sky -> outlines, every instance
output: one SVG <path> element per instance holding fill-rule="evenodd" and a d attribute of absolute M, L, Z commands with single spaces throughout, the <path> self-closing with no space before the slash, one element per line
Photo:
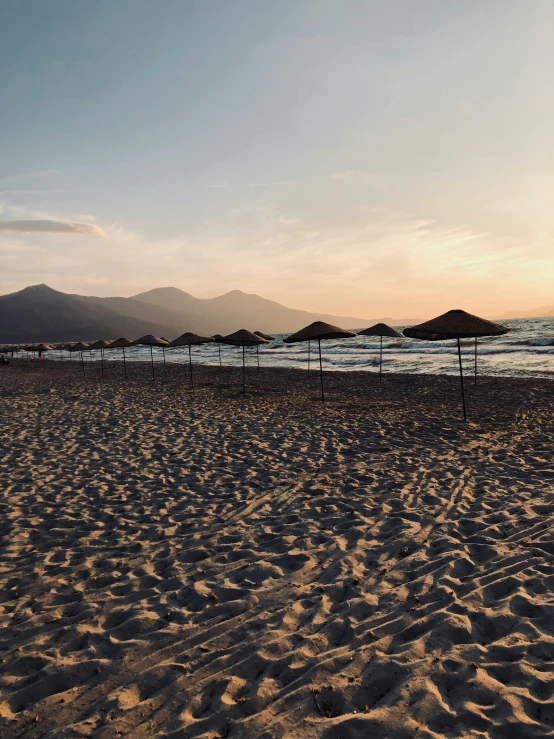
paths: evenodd
<path fill-rule="evenodd" d="M 0 295 L 40 282 L 68 293 L 129 296 L 154 287 L 175 286 L 202 298 L 236 289 L 258 294 L 292 307 L 358 317 L 429 317 L 455 307 L 488 316 L 554 304 L 554 2 L 550 0 L 388 0 L 116 0 L 1 0 L 0 19 Z"/>

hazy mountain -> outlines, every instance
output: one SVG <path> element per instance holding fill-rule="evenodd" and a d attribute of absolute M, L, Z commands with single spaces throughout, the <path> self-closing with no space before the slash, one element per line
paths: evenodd
<path fill-rule="evenodd" d="M 554 316 L 554 304 L 549 306 L 543 306 L 532 310 L 520 312 L 507 312 L 498 317 L 498 320 L 502 319 L 533 318 L 537 318 L 550 317 Z"/>
<path fill-rule="evenodd" d="M 248 294 L 236 289 L 218 297 L 207 299 L 200 299 L 176 288 L 168 287 L 155 289 L 133 296 L 134 300 L 158 306 L 179 313 L 183 312 L 202 317 L 210 322 L 214 327 L 213 332 L 224 334 L 243 328 L 262 331 L 266 333 L 285 333 L 295 331 L 316 320 L 321 320 L 346 328 L 358 328 L 370 325 L 372 321 L 366 318 L 346 317 L 306 311 L 288 308 L 274 301 L 266 299 L 254 294 Z M 403 325 L 403 320 L 392 321 L 398 325 Z"/>

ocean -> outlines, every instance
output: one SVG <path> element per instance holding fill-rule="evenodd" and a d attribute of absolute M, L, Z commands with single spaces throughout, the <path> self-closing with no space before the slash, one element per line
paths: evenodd
<path fill-rule="evenodd" d="M 503 336 L 478 339 L 478 374 L 497 376 L 554 377 L 554 317 L 504 321 L 503 324 L 513 327 L 511 332 Z M 383 340 L 383 372 L 398 373 L 457 374 L 459 370 L 456 342 L 428 342 L 402 338 Z M 325 371 L 361 371 L 376 372 L 379 368 L 379 337 L 361 337 L 322 342 L 322 363 Z M 261 367 L 283 367 L 308 369 L 308 343 L 284 344 L 282 340 L 287 334 L 282 334 L 269 344 L 260 346 L 259 357 Z M 217 343 L 192 348 L 193 362 L 216 365 L 219 360 Z M 462 340 L 462 360 L 465 373 L 474 373 L 474 339 Z M 242 363 L 242 349 L 221 345 L 222 362 L 227 365 L 238 365 Z M 188 362 L 188 348 L 166 349 L 166 361 Z M 125 351 L 129 360 L 150 360 L 149 347 L 134 347 Z M 256 366 L 256 348 L 245 349 L 248 366 Z M 312 342 L 310 364 L 316 370 L 317 344 Z M 106 358 L 120 359 L 121 351 L 106 352 Z M 162 349 L 154 349 L 155 362 L 162 362 Z M 263 331 L 264 327 L 253 326 L 255 330 Z M 399 332 L 404 327 L 396 327 Z"/>

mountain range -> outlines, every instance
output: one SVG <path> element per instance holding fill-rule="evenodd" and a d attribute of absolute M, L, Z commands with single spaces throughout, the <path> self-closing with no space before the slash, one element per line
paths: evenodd
<path fill-rule="evenodd" d="M 242 328 L 273 334 L 293 332 L 314 321 L 321 320 L 346 328 L 363 328 L 379 321 L 394 325 L 413 325 L 425 319 L 417 318 L 358 318 L 315 313 L 288 308 L 274 301 L 236 290 L 214 298 L 200 299 L 174 287 L 157 288 L 131 297 L 97 297 L 63 293 L 43 284 L 27 287 L 16 293 L 0 296 L 0 343 L 76 341 L 91 341 L 99 338 L 112 339 L 122 336 L 132 339 L 150 333 L 172 339 L 186 331 L 193 331 L 203 335 L 226 334 Z M 504 314 L 503 318 L 554 316 L 554 306 L 544 306 L 533 311 L 517 314 Z"/>
<path fill-rule="evenodd" d="M 226 334 L 242 328 L 270 333 L 286 333 L 295 331 L 316 320 L 322 320 L 345 327 L 364 327 L 372 323 L 369 319 L 318 314 L 288 308 L 276 302 L 236 290 L 211 299 L 200 299 L 173 287 L 157 288 L 132 297 L 94 297 L 63 293 L 43 284 L 28 287 L 16 293 L 0 296 L 0 343 L 76 341 L 88 341 L 100 338 L 113 339 L 122 336 L 132 339 L 150 333 L 172 339 L 186 331 L 193 331 L 202 335 Z M 405 325 L 406 320 L 379 319 Z"/>
<path fill-rule="evenodd" d="M 554 305 L 547 306 L 543 306 L 532 310 L 516 312 L 507 312 L 498 317 L 498 320 L 505 319 L 530 318 L 535 318 L 554 317 Z"/>

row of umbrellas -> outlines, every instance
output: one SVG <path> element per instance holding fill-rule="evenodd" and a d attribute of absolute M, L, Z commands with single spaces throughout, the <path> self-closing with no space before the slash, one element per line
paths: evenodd
<path fill-rule="evenodd" d="M 245 347 L 251 347 L 269 343 L 275 337 L 259 332 L 252 332 L 242 329 L 227 336 L 217 335 L 209 337 L 190 332 L 186 332 L 172 341 L 149 334 L 133 341 L 125 337 L 121 337 L 111 342 L 101 340 L 91 343 L 80 342 L 56 347 L 59 351 L 79 352 L 84 373 L 84 364 L 83 351 L 101 350 L 101 372 L 104 376 L 104 349 L 122 349 L 124 375 L 127 380 L 127 373 L 125 349 L 134 346 L 150 346 L 151 358 L 152 378 L 155 379 L 153 347 L 162 347 L 165 364 L 165 348 L 189 347 L 189 367 L 191 387 L 193 386 L 192 357 L 191 347 L 213 342 L 242 347 L 243 351 L 243 391 L 245 391 Z M 16 346 L 3 347 L 2 352 L 11 353 L 18 351 L 38 352 L 40 356 L 44 352 L 53 351 L 55 347 L 45 344 L 40 344 L 22 347 Z M 221 351 L 219 351 L 219 361 L 221 367 Z M 259 368 L 259 353 L 258 355 L 258 370 Z"/>
<path fill-rule="evenodd" d="M 504 335 L 512 329 L 468 313 L 460 309 L 455 309 L 447 312 L 431 320 L 403 330 L 403 336 L 428 341 L 442 341 L 452 339 L 456 340 L 458 353 L 462 404 L 464 421 L 467 419 L 460 343 L 460 339 L 475 338 L 475 385 L 477 381 L 477 338 Z M 321 322 L 316 322 L 283 340 L 287 343 L 318 340 L 321 390 L 321 398 L 324 402 L 324 391 L 321 352 L 321 340 L 353 337 L 357 335 L 380 336 L 380 355 L 379 376 L 382 377 L 382 337 L 393 337 L 402 338 L 401 334 L 391 327 L 383 323 L 379 323 L 356 334 L 332 325 Z"/>
<path fill-rule="evenodd" d="M 100 340 L 88 345 L 82 342 L 57 348 L 74 352 L 80 352 L 84 370 L 83 356 L 82 352 L 86 350 L 101 350 L 102 375 L 104 371 L 104 349 L 122 349 L 124 373 L 127 379 L 125 348 L 133 346 L 150 346 L 151 355 L 152 377 L 155 378 L 153 347 L 161 347 L 165 358 L 165 348 L 189 347 L 189 367 L 191 387 L 193 383 L 191 347 L 212 342 L 234 346 L 242 347 L 243 361 L 243 393 L 245 389 L 245 348 L 269 343 L 274 337 L 258 331 L 252 332 L 242 329 L 226 336 L 217 335 L 209 337 L 190 332 L 186 332 L 172 341 L 151 335 L 147 335 L 133 341 L 123 337 L 111 342 Z M 456 340 L 458 352 L 462 403 L 464 419 L 467 419 L 462 367 L 460 339 L 475 338 L 475 383 L 477 379 L 477 339 L 482 337 L 503 335 L 512 329 L 470 314 L 465 311 L 458 309 L 449 311 L 436 318 L 404 330 L 403 335 L 410 338 L 432 341 Z M 321 341 L 353 337 L 357 335 L 380 337 L 380 350 L 379 377 L 382 378 L 382 345 L 383 337 L 402 338 L 402 334 L 384 323 L 379 323 L 356 334 L 352 332 L 324 322 L 317 321 L 284 339 L 284 343 L 308 342 L 309 358 L 312 340 L 318 342 L 321 400 L 325 401 L 321 345 Z M 41 344 L 23 349 L 41 352 L 54 349 L 50 345 Z M 21 347 L 5 347 L 3 351 L 17 351 Z M 221 349 L 218 357 L 221 365 Z"/>

